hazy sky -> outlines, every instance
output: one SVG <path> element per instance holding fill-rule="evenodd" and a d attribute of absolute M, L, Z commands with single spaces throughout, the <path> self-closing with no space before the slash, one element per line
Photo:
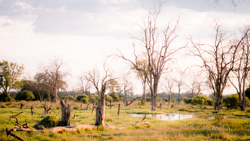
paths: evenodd
<path fill-rule="evenodd" d="M 141 16 L 145 16 L 146 12 L 145 8 L 152 6 L 153 0 L 52 0 L 0 0 L 0 60 L 5 60 L 24 65 L 26 73 L 35 74 L 38 69 L 39 64 L 47 64 L 50 60 L 56 56 L 64 59 L 74 79 L 83 72 L 88 70 L 103 63 L 104 59 L 107 55 L 117 53 L 118 49 L 128 56 L 133 53 L 132 43 L 135 40 L 131 39 L 130 34 L 134 35 L 138 33 L 139 28 L 135 23 L 141 22 Z M 224 0 L 221 1 L 220 5 L 212 4 L 213 0 L 167 0 L 163 8 L 160 18 L 159 26 L 162 27 L 168 22 L 177 20 L 180 16 L 180 37 L 177 44 L 185 44 L 187 36 L 191 35 L 198 40 L 208 40 L 211 36 L 213 32 L 212 26 L 215 20 L 224 25 L 226 29 L 237 31 L 242 26 L 250 23 L 250 4 L 243 2 L 236 7 L 232 6 Z"/>

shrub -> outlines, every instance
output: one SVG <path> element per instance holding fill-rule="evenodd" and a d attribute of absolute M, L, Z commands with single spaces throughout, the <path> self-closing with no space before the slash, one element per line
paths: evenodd
<path fill-rule="evenodd" d="M 35 97 L 31 91 L 25 90 L 24 91 L 20 91 L 16 94 L 15 99 L 20 101 L 21 100 L 32 101 Z"/>
<path fill-rule="evenodd" d="M 46 128 L 54 127 L 57 126 L 58 122 L 55 116 L 48 116 L 46 117 L 39 122 L 38 125 L 42 125 Z"/>
<path fill-rule="evenodd" d="M 206 101 L 208 106 L 209 104 L 210 106 L 214 105 L 214 101 L 212 100 L 208 100 Z"/>
<path fill-rule="evenodd" d="M 87 102 L 88 104 L 89 98 L 86 94 L 82 94 L 82 95 L 77 96 L 77 100 L 79 101 L 83 100 L 81 101 L 86 104 Z"/>
<path fill-rule="evenodd" d="M 200 95 L 200 94 L 196 96 L 192 99 L 191 104 L 196 105 L 198 104 L 205 105 L 203 104 L 208 105 L 212 105 L 213 104 L 213 100 L 209 97 L 205 95 Z"/>
<path fill-rule="evenodd" d="M 89 96 L 89 100 L 92 104 L 93 103 L 98 100 L 98 96 L 99 98 L 98 94 L 94 94 L 96 93 L 92 94 Z"/>
<path fill-rule="evenodd" d="M 146 101 L 149 102 L 151 101 L 151 98 L 150 97 L 146 97 Z"/>
<path fill-rule="evenodd" d="M 168 102 L 168 100 L 169 99 L 165 98 L 165 102 Z"/>
<path fill-rule="evenodd" d="M 119 101 L 120 99 L 118 95 L 114 92 L 110 93 L 112 94 L 108 94 L 113 98 L 113 101 Z"/>
<path fill-rule="evenodd" d="M 10 96 L 7 94 L 2 93 L 1 95 L 0 93 L 0 101 L 7 102 L 11 101 L 12 100 L 11 96 Z"/>
<path fill-rule="evenodd" d="M 143 100 L 141 100 L 141 105 L 145 105 L 145 101 Z"/>
<path fill-rule="evenodd" d="M 226 105 L 230 104 L 230 107 L 234 106 L 239 103 L 241 102 L 239 102 L 239 98 L 238 94 L 233 94 L 228 96 L 224 98 L 223 99 L 223 103 Z"/>
<path fill-rule="evenodd" d="M 76 99 L 72 96 L 69 96 L 70 101 L 71 100 L 75 100 Z"/>
<path fill-rule="evenodd" d="M 230 107 L 234 106 L 240 103 L 239 99 L 239 95 L 237 94 L 233 94 L 228 96 L 224 98 L 223 99 L 223 103 L 226 105 L 230 104 Z M 248 97 L 245 97 L 246 102 L 249 103 L 250 103 L 250 101 Z"/>
<path fill-rule="evenodd" d="M 192 98 L 186 98 L 185 96 L 184 101 L 186 104 L 190 104 L 192 102 Z"/>
<path fill-rule="evenodd" d="M 158 97 L 157 96 L 157 101 L 160 102 L 162 101 L 162 98 Z"/>
<path fill-rule="evenodd" d="M 109 100 L 113 101 L 113 98 L 109 95 L 105 95 L 105 100 L 107 101 L 111 101 Z"/>
<path fill-rule="evenodd" d="M 176 102 L 176 98 L 172 98 L 172 102 L 175 103 Z"/>

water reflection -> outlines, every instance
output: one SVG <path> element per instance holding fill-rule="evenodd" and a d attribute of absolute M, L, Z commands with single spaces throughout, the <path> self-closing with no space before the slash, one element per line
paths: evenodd
<path fill-rule="evenodd" d="M 184 114 L 146 114 L 148 118 L 149 117 L 154 117 L 160 120 L 167 120 L 172 121 L 185 119 L 194 118 L 200 118 L 211 119 L 215 119 L 215 116 L 207 115 L 200 115 Z M 129 114 L 133 116 L 138 116 L 142 117 L 146 115 L 144 114 Z"/>

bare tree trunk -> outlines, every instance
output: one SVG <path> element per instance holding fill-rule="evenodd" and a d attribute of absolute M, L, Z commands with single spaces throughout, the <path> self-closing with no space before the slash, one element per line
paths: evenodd
<path fill-rule="evenodd" d="M 181 100 L 180 95 L 180 87 L 178 87 L 178 103 L 179 105 Z"/>
<path fill-rule="evenodd" d="M 68 103 L 67 107 L 66 105 L 63 100 L 64 99 L 60 99 L 61 111 L 62 114 L 61 119 L 61 123 L 62 121 L 61 125 L 64 126 L 70 126 L 70 121 L 71 107 Z"/>
<path fill-rule="evenodd" d="M 158 95 L 154 94 L 150 97 L 152 97 L 151 103 L 152 103 L 151 111 L 156 111 L 157 109 L 157 96 Z"/>
<path fill-rule="evenodd" d="M 146 83 L 147 82 L 143 83 L 143 97 L 142 97 L 144 102 L 146 102 Z"/>
<path fill-rule="evenodd" d="M 124 100 L 123 100 L 125 108 L 128 104 L 127 101 L 127 94 L 125 92 L 124 96 Z"/>
<path fill-rule="evenodd" d="M 120 102 L 118 105 L 118 112 L 117 113 L 119 117 L 120 111 Z"/>
<path fill-rule="evenodd" d="M 101 99 L 96 109 L 96 120 L 95 124 L 96 126 L 103 125 L 104 127 L 105 113 L 105 93 L 104 95 L 105 91 L 105 87 L 107 86 L 102 86 L 101 94 L 100 95 Z"/>
<path fill-rule="evenodd" d="M 171 100 L 171 91 L 169 95 L 169 99 L 168 102 L 170 106 Z"/>
<path fill-rule="evenodd" d="M 222 107 L 222 94 L 220 93 L 218 93 L 217 96 L 215 94 L 215 101 L 214 106 L 214 110 L 220 110 Z"/>

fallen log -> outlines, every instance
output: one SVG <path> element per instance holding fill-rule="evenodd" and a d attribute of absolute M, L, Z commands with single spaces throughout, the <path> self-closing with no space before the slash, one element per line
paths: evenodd
<path fill-rule="evenodd" d="M 43 130 L 38 130 L 32 127 L 28 126 L 27 121 L 23 126 L 11 128 L 12 129 L 6 128 L 6 132 L 7 136 L 10 135 L 19 140 L 23 141 L 23 139 L 19 137 L 12 133 L 13 132 L 17 131 L 34 132 L 55 132 L 53 133 L 65 131 L 71 132 L 74 132 L 78 130 L 85 129 L 87 128 L 90 129 L 98 128 L 98 126 L 92 125 L 88 125 L 70 126 L 59 126 L 46 129 L 42 125 L 38 125 L 37 127 Z M 151 124 L 147 121 L 143 121 L 146 119 L 146 114 L 145 117 L 140 121 L 142 122 L 136 121 L 134 124 L 130 125 L 124 125 L 124 126 L 117 128 L 119 127 L 112 126 L 108 124 L 105 124 L 106 129 L 107 128 L 114 129 L 122 129 L 126 127 L 134 127 L 136 125 L 141 125 L 145 124 L 147 125 Z M 14 116 L 13 117 L 13 118 L 20 114 L 20 113 Z"/>

